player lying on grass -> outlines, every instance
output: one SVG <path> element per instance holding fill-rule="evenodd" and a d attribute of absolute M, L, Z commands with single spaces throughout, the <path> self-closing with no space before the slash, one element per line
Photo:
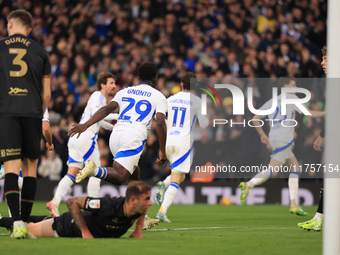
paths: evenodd
<path fill-rule="evenodd" d="M 35 216 L 31 217 L 32 222 L 27 225 L 27 230 L 36 236 L 47 237 L 72 237 L 95 238 L 118 238 L 125 234 L 136 220 L 136 225 L 135 229 L 130 235 L 130 237 L 143 238 L 142 231 L 145 214 L 152 204 L 150 199 L 151 193 L 151 187 L 141 181 L 134 181 L 129 183 L 126 192 L 126 197 L 120 196 L 109 198 L 74 197 L 70 198 L 66 201 L 69 211 L 58 217 L 45 219 L 46 216 Z M 12 227 L 13 222 L 12 218 L 4 217 L 0 219 L 0 226 L 9 229 Z M 38 220 L 43 221 L 33 223 Z"/>
<path fill-rule="evenodd" d="M 254 124 L 257 131 L 260 136 L 261 142 L 267 145 L 267 148 L 272 151 L 269 166 L 269 170 L 264 170 L 259 173 L 248 182 L 241 182 L 239 186 L 241 193 L 241 201 L 244 206 L 248 193 L 250 189 L 265 182 L 270 178 L 277 175 L 279 173 L 274 169 L 279 169 L 284 164 L 289 166 L 293 166 L 293 170 L 299 170 L 299 164 L 293 152 L 294 142 L 294 127 L 290 126 L 288 127 L 281 125 L 281 122 L 289 118 L 295 121 L 295 111 L 302 113 L 301 109 L 300 109 L 294 105 L 286 105 L 286 115 L 282 115 L 281 108 L 277 107 L 275 112 L 269 115 L 269 119 L 275 119 L 269 133 L 269 138 L 264 132 L 258 120 L 265 116 L 255 115 L 253 118 Z M 290 174 L 288 183 L 291 203 L 290 208 L 290 212 L 299 215 L 306 216 L 307 214 L 298 204 L 297 196 L 299 184 L 298 185 L 299 177 L 299 171 L 292 171 Z M 293 88 L 297 87 L 294 78 L 286 77 L 281 77 L 278 82 L 278 87 Z M 320 111 L 316 111 L 308 110 L 311 114 L 310 118 L 324 117 L 326 112 Z M 272 98 L 262 106 L 259 110 L 266 110 L 270 108 L 272 104 Z M 287 93 L 287 97 L 290 99 L 299 99 L 294 93 Z M 281 95 L 278 95 L 278 101 L 281 101 Z"/>

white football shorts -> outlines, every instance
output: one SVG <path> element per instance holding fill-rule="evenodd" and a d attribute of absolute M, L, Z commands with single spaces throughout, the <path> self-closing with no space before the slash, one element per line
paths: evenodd
<path fill-rule="evenodd" d="M 172 171 L 185 174 L 189 173 L 190 169 L 193 159 L 193 152 L 192 147 L 190 150 L 177 146 L 167 146 L 166 149 L 166 155 L 170 165 Z"/>
<path fill-rule="evenodd" d="M 111 133 L 109 144 L 112 155 L 114 155 L 114 160 L 120 164 L 132 174 L 137 166 L 144 147 L 145 141 L 141 136 L 135 133 L 130 130 L 116 130 Z"/>
<path fill-rule="evenodd" d="M 286 160 L 290 158 L 294 157 L 294 155 L 292 151 L 294 146 L 294 140 L 293 140 L 289 143 L 281 141 L 270 141 L 270 145 L 272 148 L 272 150 L 271 157 L 275 159 L 283 164 L 285 164 Z"/>
<path fill-rule="evenodd" d="M 97 142 L 96 135 L 93 139 L 85 137 L 80 136 L 77 140 L 76 136 L 74 136 L 69 139 L 68 144 L 68 151 L 69 155 L 68 162 L 68 166 L 74 166 L 79 168 L 83 168 L 83 165 L 87 159 L 91 159 L 95 162 L 96 166 L 100 166 L 101 164 L 100 159 L 100 155 Z"/>

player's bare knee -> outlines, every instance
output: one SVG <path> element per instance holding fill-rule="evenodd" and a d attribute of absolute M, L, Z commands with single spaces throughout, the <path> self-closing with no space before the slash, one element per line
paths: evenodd
<path fill-rule="evenodd" d="M 80 170 L 80 168 L 72 166 L 69 166 L 67 173 L 75 177 L 79 172 Z"/>

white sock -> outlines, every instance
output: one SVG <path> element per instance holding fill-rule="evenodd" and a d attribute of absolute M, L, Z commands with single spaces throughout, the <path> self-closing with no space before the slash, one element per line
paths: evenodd
<path fill-rule="evenodd" d="M 272 175 L 272 171 L 270 170 L 266 170 L 268 171 L 262 171 L 254 176 L 251 180 L 247 182 L 250 188 L 254 188 L 253 187 L 261 184 L 268 180 Z"/>
<path fill-rule="evenodd" d="M 101 179 L 94 177 L 90 177 L 88 182 L 87 189 L 88 196 L 93 197 L 98 197 L 99 192 L 100 188 Z"/>
<path fill-rule="evenodd" d="M 295 207 L 298 206 L 297 196 L 298 192 L 299 184 L 299 175 L 294 173 L 290 173 L 288 182 L 290 198 L 291 202 L 291 206 Z"/>
<path fill-rule="evenodd" d="M 98 174 L 99 170 L 99 168 L 97 166 L 96 169 L 95 168 L 93 176 L 96 176 Z"/>
<path fill-rule="evenodd" d="M 322 213 L 319 213 L 317 212 L 314 217 L 314 220 L 318 221 L 322 221 L 324 216 Z"/>
<path fill-rule="evenodd" d="M 168 188 L 165 193 L 163 202 L 161 208 L 160 206 L 160 211 L 161 211 L 166 214 L 167 211 L 169 207 L 170 207 L 174 200 L 176 196 L 178 189 L 179 184 L 175 182 L 171 182 L 170 186 Z"/>
<path fill-rule="evenodd" d="M 14 221 L 13 223 L 13 227 L 17 226 L 22 228 L 26 227 L 25 226 L 22 220 L 18 220 L 20 221 Z"/>
<path fill-rule="evenodd" d="M 163 182 L 165 186 L 165 190 L 166 189 L 169 187 L 171 180 L 171 175 L 169 175 Z"/>
<path fill-rule="evenodd" d="M 58 185 L 57 190 L 53 199 L 52 202 L 54 204 L 58 207 L 62 199 L 67 193 L 70 187 L 74 184 L 75 180 L 75 177 L 69 174 L 66 174 L 60 181 Z"/>

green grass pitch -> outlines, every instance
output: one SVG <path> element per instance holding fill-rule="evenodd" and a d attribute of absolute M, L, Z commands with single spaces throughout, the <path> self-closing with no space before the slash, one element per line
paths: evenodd
<path fill-rule="evenodd" d="M 103 239 L 85 240 L 78 238 L 39 238 L 35 240 L 13 240 L 7 234 L 7 229 L 0 228 L 0 255 L 11 255 L 18 254 L 33 255 L 47 254 L 51 255 L 58 254 L 65 255 L 70 254 L 75 255 L 79 254 L 84 255 L 88 254 L 99 255 L 110 254 L 114 255 L 121 254 L 125 255 L 148 254 L 166 255 L 183 254 L 207 254 L 211 255 L 220 254 L 306 254 L 322 254 L 322 232 L 305 231 L 297 227 L 297 223 L 312 218 L 316 210 L 316 206 L 303 208 L 310 214 L 306 217 L 301 217 L 288 213 L 288 207 L 271 205 L 243 206 L 234 206 L 198 204 L 194 205 L 173 205 L 168 212 L 168 217 L 174 222 L 170 224 L 162 223 L 151 230 L 143 232 L 144 239 L 128 239 L 129 232 L 119 239 Z M 35 202 L 32 215 L 47 215 L 44 202 Z M 3 201 L 0 205 L 0 213 L 4 216 L 8 216 L 7 205 Z M 155 216 L 159 206 L 152 205 L 148 214 L 151 218 Z M 60 208 L 60 212 L 64 212 L 68 209 L 63 203 Z"/>

